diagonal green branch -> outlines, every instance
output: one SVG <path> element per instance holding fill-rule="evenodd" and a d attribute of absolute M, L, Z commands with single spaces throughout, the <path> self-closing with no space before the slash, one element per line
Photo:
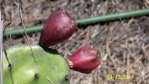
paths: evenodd
<path fill-rule="evenodd" d="M 104 15 L 98 16 L 87 18 L 81 19 L 77 19 L 76 22 L 80 25 L 87 25 L 94 24 L 102 22 L 110 21 L 114 20 L 118 20 L 128 18 L 136 17 L 140 16 L 149 15 L 149 9 L 139 9 L 141 10 L 130 11 L 126 12 L 116 13 Z M 23 35 L 21 34 L 25 32 L 24 31 L 23 28 L 19 28 L 19 29 L 8 30 L 4 32 L 4 35 L 5 37 L 10 35 L 14 36 L 19 35 Z M 43 25 L 36 25 L 38 26 L 28 27 L 26 28 L 26 32 L 29 33 L 37 32 L 41 31 Z"/>

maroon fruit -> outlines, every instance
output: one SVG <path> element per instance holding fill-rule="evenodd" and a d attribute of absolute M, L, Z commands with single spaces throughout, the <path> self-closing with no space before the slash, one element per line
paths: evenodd
<path fill-rule="evenodd" d="M 74 32 L 78 24 L 76 23 L 64 9 L 59 9 L 57 10 L 51 14 L 44 25 L 44 26 L 41 33 L 39 44 L 42 47 L 48 47 L 59 43 L 64 41 L 70 37 Z"/>
<path fill-rule="evenodd" d="M 89 73 L 94 69 L 100 65 L 100 61 L 98 57 L 98 50 L 94 49 L 88 45 L 86 45 L 82 47 L 75 52 L 69 59 L 69 64 L 71 65 L 70 68 L 76 71 L 78 71 L 84 73 Z"/>

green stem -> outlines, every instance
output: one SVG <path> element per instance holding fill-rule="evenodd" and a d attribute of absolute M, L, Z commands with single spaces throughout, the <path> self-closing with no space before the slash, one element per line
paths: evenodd
<path fill-rule="evenodd" d="M 140 9 L 142 10 L 128 11 L 129 12 L 116 13 L 104 15 L 98 16 L 87 18 L 81 19 L 77 19 L 76 22 L 80 25 L 84 25 L 95 24 L 100 22 L 104 22 L 108 21 L 117 20 L 128 18 L 140 16 L 149 15 L 149 9 Z M 10 35 L 14 36 L 18 35 L 22 35 L 24 32 L 23 28 L 19 28 L 19 29 L 8 30 L 4 32 L 4 35 L 5 37 Z M 39 26 L 28 27 L 26 28 L 26 32 L 29 33 L 37 32 L 41 31 L 41 30 L 43 26 L 44 25 L 37 25 Z"/>
<path fill-rule="evenodd" d="M 19 28 L 19 29 L 8 30 L 4 32 L 4 36 L 6 37 L 10 35 L 13 36 L 21 35 L 24 34 L 24 29 L 23 28 Z M 44 25 L 36 25 L 38 26 L 27 27 L 25 28 L 27 33 L 32 33 L 41 31 L 41 30 L 43 26 Z"/>
<path fill-rule="evenodd" d="M 96 23 L 110 21 L 115 20 L 119 20 L 127 18 L 135 17 L 138 16 L 149 15 L 149 9 L 143 9 L 141 10 L 131 11 L 119 13 L 108 14 L 106 15 L 98 16 L 89 18 L 76 20 L 76 22 L 82 25 L 95 24 Z"/>

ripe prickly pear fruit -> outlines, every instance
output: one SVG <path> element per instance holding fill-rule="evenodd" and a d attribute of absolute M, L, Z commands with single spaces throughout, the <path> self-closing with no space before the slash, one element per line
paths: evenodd
<path fill-rule="evenodd" d="M 98 50 L 94 49 L 90 46 L 88 45 L 86 45 L 82 47 L 75 52 L 69 59 L 69 61 L 68 61 L 71 66 L 69 67 L 72 69 L 76 71 L 77 71 L 88 74 L 89 73 L 94 69 L 100 65 L 100 61 L 98 57 Z"/>
<path fill-rule="evenodd" d="M 66 40 L 67 39 L 74 33 L 77 26 L 78 25 L 70 16 L 64 9 L 61 9 L 57 10 L 51 14 L 44 25 L 43 30 L 42 29 L 41 34 L 39 44 L 41 47 L 47 47 L 57 44 Z"/>
<path fill-rule="evenodd" d="M 4 57 L 4 61 L 3 65 L 4 69 L 4 84 L 69 84 L 70 74 L 70 70 L 69 65 L 68 65 L 66 60 L 61 56 L 57 53 L 53 51 L 52 52 L 49 48 L 44 50 L 40 47 L 36 45 L 30 47 L 33 49 L 31 50 L 29 46 L 19 46 L 11 47 L 7 49 L 6 48 L 7 54 L 7 55 L 9 62 L 7 60 L 6 56 Z M 32 52 L 32 50 L 33 52 L 36 60 L 38 64 L 38 66 L 35 62 L 32 55 L 33 55 Z M 10 61 L 10 65 L 9 63 Z"/>

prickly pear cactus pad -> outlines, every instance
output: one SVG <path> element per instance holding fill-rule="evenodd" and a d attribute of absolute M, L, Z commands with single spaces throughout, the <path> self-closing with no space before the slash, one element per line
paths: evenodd
<path fill-rule="evenodd" d="M 31 47 L 27 45 L 22 46 L 22 45 L 20 46 L 15 46 L 11 47 L 8 49 L 6 49 L 7 54 L 7 58 L 5 54 L 4 57 L 4 61 L 3 65 L 4 69 L 4 84 L 69 84 L 70 76 L 70 71 L 69 66 L 64 58 L 56 52 L 50 49 L 43 49 L 37 45 L 31 46 Z M 35 56 L 35 60 L 33 59 L 33 55 Z M 8 56 L 8 61 L 7 59 Z M 31 49 L 32 47 L 32 51 Z M 35 61 L 36 59 L 36 63 Z"/>

